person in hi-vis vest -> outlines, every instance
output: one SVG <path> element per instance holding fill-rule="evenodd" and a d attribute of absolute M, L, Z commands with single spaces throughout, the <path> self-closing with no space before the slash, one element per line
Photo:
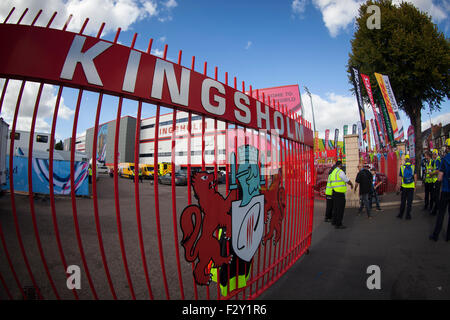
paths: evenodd
<path fill-rule="evenodd" d="M 425 164 L 424 177 L 423 182 L 424 180 L 425 194 L 425 201 L 423 210 L 432 210 L 434 202 L 434 183 L 433 178 L 431 174 L 433 171 L 433 162 L 431 158 L 431 152 L 427 150 L 424 154 L 425 158 Z"/>
<path fill-rule="evenodd" d="M 342 164 L 341 160 L 336 162 L 336 167 L 330 175 L 330 188 L 332 189 L 333 205 L 333 212 L 332 225 L 334 225 L 336 229 L 342 229 L 346 228 L 342 223 L 346 202 L 345 196 L 347 189 L 346 184 L 349 184 L 353 190 L 353 185 L 351 181 L 347 177 L 345 173 L 342 169 Z"/>
<path fill-rule="evenodd" d="M 407 153 L 405 156 L 405 162 L 400 168 L 399 176 L 401 177 L 400 181 L 396 187 L 401 191 L 401 200 L 400 211 L 396 218 L 402 219 L 406 206 L 406 219 L 409 220 L 411 219 L 411 215 L 412 203 L 414 195 L 415 188 L 415 184 L 417 180 L 417 176 L 415 166 L 411 164 L 410 157 Z"/>
<path fill-rule="evenodd" d="M 437 149 L 433 149 L 432 154 L 432 170 L 433 170 L 431 174 L 433 181 L 434 186 L 433 187 L 433 195 L 432 193 L 433 201 L 433 206 L 430 207 L 431 213 L 432 215 L 436 215 L 438 210 L 440 196 L 441 188 L 441 181 L 438 181 L 438 178 L 439 170 L 441 166 L 441 159 L 440 157 Z"/>
<path fill-rule="evenodd" d="M 332 173 L 336 167 L 336 165 L 333 165 L 330 169 L 328 173 L 328 177 L 325 194 L 326 196 L 326 205 L 325 218 L 325 222 L 331 222 L 332 220 L 333 206 L 333 200 L 332 196 L 333 192 L 332 191 L 330 178 Z"/>

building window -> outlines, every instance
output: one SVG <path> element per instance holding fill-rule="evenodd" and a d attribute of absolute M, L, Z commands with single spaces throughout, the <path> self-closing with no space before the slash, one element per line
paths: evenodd
<path fill-rule="evenodd" d="M 36 140 L 36 142 L 41 143 L 48 143 L 48 136 L 44 135 L 37 135 Z"/>
<path fill-rule="evenodd" d="M 14 136 L 14 140 L 20 140 L 20 133 L 16 132 L 15 132 Z M 12 141 L 13 137 L 12 132 L 10 132 L 10 138 Z"/>

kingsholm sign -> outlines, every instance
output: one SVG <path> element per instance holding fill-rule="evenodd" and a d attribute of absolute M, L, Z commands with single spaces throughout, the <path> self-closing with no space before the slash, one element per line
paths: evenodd
<path fill-rule="evenodd" d="M 201 114 L 247 127 L 265 130 L 278 130 L 279 136 L 313 146 L 312 131 L 301 123 L 244 93 L 202 74 L 147 53 L 121 45 L 96 38 L 59 30 L 21 25 L 2 24 L 0 28 L 0 41 L 9 48 L 0 52 L 0 75 L 5 77 L 41 81 L 88 89 L 176 108 Z"/>

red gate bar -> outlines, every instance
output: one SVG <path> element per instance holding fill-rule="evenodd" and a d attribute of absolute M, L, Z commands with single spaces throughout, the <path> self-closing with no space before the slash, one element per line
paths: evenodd
<path fill-rule="evenodd" d="M 154 298 L 154 287 L 151 283 L 150 276 L 161 277 L 166 299 L 170 299 L 169 290 L 175 290 L 174 281 L 178 283 L 181 300 L 185 298 L 185 293 L 191 293 L 183 280 L 188 265 L 194 271 L 196 263 L 187 263 L 180 258 L 177 214 L 180 210 L 176 201 L 177 189 L 175 185 L 176 151 L 178 139 L 187 139 L 187 164 L 188 177 L 187 204 L 193 206 L 191 177 L 192 171 L 192 112 L 201 116 L 201 170 L 214 168 L 214 178 L 217 182 L 219 166 L 226 169 L 225 190 L 227 196 L 230 191 L 228 152 L 232 150 L 238 158 L 233 169 L 238 170 L 239 157 L 238 146 L 249 145 L 258 149 L 265 162 L 257 164 L 265 173 L 266 188 L 269 188 L 269 175 L 282 168 L 282 186 L 286 191 L 284 195 L 286 205 L 281 230 L 280 240 L 268 239 L 264 245 L 257 248 L 249 270 L 245 266 L 244 274 L 250 273 L 247 284 L 239 289 L 238 277 L 240 265 L 236 263 L 236 278 L 231 280 L 229 267 L 226 295 L 222 295 L 220 288 L 220 273 L 217 272 L 217 299 L 255 299 L 282 276 L 303 254 L 310 245 L 312 228 L 312 184 L 306 179 L 315 179 L 305 172 L 312 167 L 312 133 L 308 122 L 287 112 L 286 108 L 273 100 L 259 106 L 261 112 L 267 116 L 258 123 L 255 118 L 248 124 L 232 117 L 233 111 L 219 114 L 168 100 L 169 88 L 163 85 L 161 100 L 142 95 L 142 82 L 138 76 L 136 83 L 136 93 L 111 86 L 111 79 L 118 79 L 112 73 L 107 77 L 102 76 L 103 87 L 95 86 L 79 77 L 79 72 L 74 72 L 74 79 L 55 79 L 51 74 L 53 68 L 47 68 L 46 74 L 37 75 L 36 70 L 29 72 L 26 62 L 17 73 L 12 66 L 16 66 L 17 57 L 13 57 L 9 66 L 0 65 L 0 74 L 5 80 L 0 98 L 0 113 L 10 78 L 23 80 L 14 114 L 12 134 L 16 132 L 20 102 L 26 81 L 39 80 L 40 87 L 33 112 L 28 157 L 28 174 L 31 178 L 33 141 L 40 97 L 44 84 L 57 84 L 59 88 L 52 121 L 49 159 L 50 201 L 53 225 L 60 258 L 63 268 L 68 270 L 57 219 L 53 175 L 53 153 L 56 124 L 64 86 L 76 87 L 79 91 L 75 109 L 70 158 L 70 176 L 72 213 L 78 247 L 90 289 L 95 299 L 99 298 L 96 291 L 81 238 L 84 233 L 79 224 L 76 202 L 74 174 L 76 132 L 83 90 L 99 92 L 93 131 L 92 153 L 96 158 L 100 116 L 104 97 L 111 94 L 119 97 L 115 129 L 113 164 L 114 201 L 117 230 L 123 267 L 132 299 L 141 298 L 134 286 L 128 264 L 129 259 L 140 259 L 126 252 L 119 201 L 118 160 L 119 135 L 123 98 L 129 98 L 138 102 L 134 146 L 134 195 L 139 250 L 146 286 L 150 299 Z M 156 233 L 160 266 L 159 270 L 148 270 L 141 211 L 139 176 L 142 102 L 156 103 L 156 113 L 153 144 L 154 186 L 154 202 Z M 158 158 L 159 124 L 161 117 L 161 105 L 172 109 L 172 130 L 170 139 L 172 172 L 172 216 L 171 220 L 172 240 L 166 239 L 161 229 L 163 222 L 166 229 L 167 220 L 162 221 L 159 202 L 160 190 L 158 183 Z M 109 44 L 108 54 L 101 55 L 95 61 L 96 71 L 103 75 L 105 58 L 117 55 L 115 66 L 111 71 L 119 70 L 127 59 L 121 58 L 133 50 L 140 58 L 139 70 L 152 70 L 152 61 L 165 61 L 167 68 L 164 72 L 173 67 L 177 78 L 186 69 L 181 66 L 181 50 L 176 64 L 167 61 L 167 44 L 162 59 L 150 55 L 152 38 L 146 53 L 134 49 L 136 33 L 129 48 L 117 44 L 120 28 L 117 32 L 113 43 L 99 39 L 105 24 L 101 25 L 96 38 L 82 35 L 90 19 L 86 19 L 77 35 L 83 37 L 91 47 L 101 42 Z M 13 39 L 13 47 L 24 32 L 36 35 L 36 39 L 44 39 L 42 49 L 49 41 L 70 43 L 66 36 L 74 34 L 65 31 L 72 17 L 68 18 L 61 31 L 51 29 L 46 37 L 40 28 L 21 25 L 14 29 L 5 24 L 15 10 L 11 10 L 3 25 L 0 25 L 0 41 Z M 112 297 L 118 299 L 112 282 L 116 275 L 108 267 L 99 215 L 97 172 L 97 167 L 92 161 L 92 192 L 93 210 L 101 259 Z M 42 298 L 42 279 L 35 276 L 31 269 L 32 265 L 26 254 L 15 201 L 11 156 L 9 160 L 11 204 L 15 229 L 28 275 L 38 295 Z M 30 184 L 28 197 L 36 245 L 50 286 L 56 298 L 61 298 L 60 293 L 64 286 L 54 281 L 39 233 L 32 186 Z M 0 279 L 7 298 L 15 298 L 9 282 L 15 282 L 22 296 L 26 298 L 19 275 L 15 270 L 7 245 L 7 241 L 0 223 L 0 240 L 11 271 L 12 278 L 1 270 Z M 187 111 L 187 136 L 176 136 L 178 111 Z M 165 264 L 163 246 L 174 240 L 176 266 Z M 208 79 L 206 61 L 202 74 L 194 72 L 195 56 L 190 69 L 192 83 L 196 85 L 203 79 Z M 265 125 L 271 128 L 276 111 L 284 129 L 280 135 L 270 131 L 261 132 Z M 228 73 L 225 73 L 225 98 L 227 103 L 237 91 L 237 79 L 234 77 L 234 89 L 228 86 Z M 218 135 L 225 136 L 225 163 L 218 159 L 223 151 L 218 152 Z M 250 85 L 250 112 L 261 103 L 257 94 L 257 99 L 252 98 L 252 88 Z M 52 57 L 55 66 L 61 62 L 61 54 L 57 49 Z M 192 288 L 195 299 L 199 299 L 196 280 L 192 276 Z M 213 150 L 206 150 L 205 136 L 211 137 Z M 213 79 L 219 88 L 218 68 L 215 66 Z M 218 121 L 225 123 L 225 132 L 218 130 Z M 206 125 L 209 118 L 214 125 L 206 133 Z M 234 133 L 234 143 L 229 144 L 229 130 Z M 30 55 L 35 49 L 32 39 L 28 46 Z M 203 104 L 194 96 L 191 101 L 199 107 Z M 39 11 L 30 26 L 35 24 L 43 11 Z M 47 24 L 47 30 L 56 16 L 55 12 Z M 210 298 L 209 285 L 205 289 L 206 299 Z M 240 94 L 245 94 L 245 83 L 243 80 Z M 1 51 L 0 58 L 9 55 L 8 51 Z M 270 225 L 265 224 L 263 233 L 267 234 Z M 72 289 L 75 299 L 79 299 L 77 290 Z M 235 281 L 234 290 L 230 290 L 230 281 Z M 10 146 L 10 155 L 14 149 L 14 139 Z M 18 37 L 12 38 L 8 36 L 17 31 Z M 26 9 L 19 18 L 20 23 L 26 14 Z M 206 163 L 206 154 L 214 158 Z M 220 192 L 216 182 L 213 190 Z M 227 247 L 230 251 L 231 242 L 227 241 Z M 270 151 L 270 162 L 266 161 Z M 171 272 L 169 282 L 167 270 Z M 273 236 L 279 236 L 277 229 Z M 237 179 L 232 184 L 239 183 Z"/>

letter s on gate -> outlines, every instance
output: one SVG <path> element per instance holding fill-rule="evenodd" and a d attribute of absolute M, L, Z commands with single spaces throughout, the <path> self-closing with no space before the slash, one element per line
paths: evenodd
<path fill-rule="evenodd" d="M 77 265 L 71 265 L 67 267 L 66 273 L 71 275 L 67 278 L 66 284 L 68 289 L 72 290 L 75 289 L 81 289 L 81 278 L 80 267 Z"/>
<path fill-rule="evenodd" d="M 369 30 L 377 29 L 381 29 L 381 11 L 379 6 L 375 5 L 369 5 L 367 9 L 367 14 L 371 14 L 371 16 L 367 18 L 366 25 Z"/>
<path fill-rule="evenodd" d="M 366 272 L 367 274 L 371 274 L 367 279 L 366 284 L 368 289 L 371 290 L 375 289 L 380 290 L 381 288 L 381 270 L 379 266 L 375 265 L 370 265 L 369 267 L 368 265 Z"/>

